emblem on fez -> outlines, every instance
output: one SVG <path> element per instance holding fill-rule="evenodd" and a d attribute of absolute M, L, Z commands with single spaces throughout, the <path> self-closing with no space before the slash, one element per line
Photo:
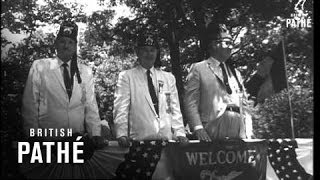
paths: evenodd
<path fill-rule="evenodd" d="M 72 34 L 72 29 L 74 28 L 70 27 L 65 27 L 63 31 L 64 33 L 69 35 Z"/>
<path fill-rule="evenodd" d="M 147 36 L 146 43 L 146 44 L 151 45 L 153 44 L 153 39 L 149 36 L 148 38 Z"/>

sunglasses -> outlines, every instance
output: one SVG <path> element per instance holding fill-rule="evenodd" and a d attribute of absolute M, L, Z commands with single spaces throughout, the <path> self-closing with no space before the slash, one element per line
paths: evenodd
<path fill-rule="evenodd" d="M 221 39 L 216 40 L 214 41 L 218 44 L 221 44 L 223 46 L 221 47 L 228 48 L 226 47 L 232 48 L 233 46 L 233 40 L 230 38 L 223 38 Z"/>

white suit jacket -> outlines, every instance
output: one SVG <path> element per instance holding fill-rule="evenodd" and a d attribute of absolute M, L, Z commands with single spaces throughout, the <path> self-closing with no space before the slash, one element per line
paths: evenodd
<path fill-rule="evenodd" d="M 227 105 L 224 97 L 227 96 L 226 87 L 221 81 L 223 82 L 223 75 L 221 70 L 219 66 L 212 65 L 214 64 L 210 57 L 209 59 L 193 64 L 193 67 L 188 75 L 187 80 L 185 87 L 184 102 L 184 106 L 186 113 L 186 117 L 192 131 L 196 126 L 203 125 L 202 123 L 206 123 L 217 119 L 225 112 Z M 246 127 L 246 134 L 249 139 L 252 134 L 252 127 L 251 116 L 240 108 L 240 110 L 243 115 L 244 120 Z M 242 84 L 240 72 L 236 70 L 236 74 Z"/>
<path fill-rule="evenodd" d="M 140 65 L 132 69 L 120 73 L 119 76 L 115 93 L 114 108 L 114 121 L 117 138 L 123 136 L 128 136 L 135 140 L 142 140 L 152 136 L 159 135 L 165 136 L 169 139 L 172 139 L 173 135 L 178 136 L 185 136 L 185 132 L 181 113 L 176 85 L 175 77 L 170 73 L 155 69 L 155 74 L 159 88 L 158 96 L 159 104 L 159 117 L 158 117 L 153 105 L 148 88 L 147 77 Z M 128 135 L 128 125 L 129 127 L 129 135 Z"/>
<path fill-rule="evenodd" d="M 91 69 L 87 66 L 79 63 L 78 66 L 82 80 L 82 84 L 79 84 L 75 74 L 74 78 L 71 100 L 69 101 L 62 74 L 58 62 L 58 58 L 48 58 L 34 61 L 30 70 L 26 85 L 24 91 L 22 105 L 22 114 L 24 121 L 24 128 L 28 136 L 29 134 L 29 128 L 72 128 L 72 133 L 79 133 L 83 134 L 85 130 L 92 136 L 100 136 L 100 119 L 94 89 L 94 83 Z"/>

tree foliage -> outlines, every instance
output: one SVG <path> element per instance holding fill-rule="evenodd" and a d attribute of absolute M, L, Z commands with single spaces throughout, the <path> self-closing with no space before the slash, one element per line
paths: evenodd
<path fill-rule="evenodd" d="M 66 3 L 62 0 L 45 0 L 41 4 L 36 0 L 1 0 L 1 47 L 2 51 L 1 66 L 1 143 L 9 146 L 11 141 L 21 137 L 22 122 L 20 116 L 21 97 L 30 66 L 34 60 L 54 56 L 53 42 L 56 34 L 47 28 L 56 29 L 63 20 L 71 19 L 85 26 L 85 31 L 79 33 L 79 58 L 93 68 L 95 80 L 96 93 L 101 119 L 105 119 L 112 123 L 113 119 L 112 113 L 115 85 L 119 71 L 131 68 L 135 64 L 136 58 L 134 54 L 135 42 L 139 32 L 147 30 L 158 36 L 161 49 L 162 68 L 171 72 L 176 76 L 179 95 L 181 100 L 185 78 L 191 64 L 202 60 L 207 56 L 205 50 L 206 43 L 205 30 L 206 26 L 209 22 L 218 23 L 225 23 L 232 33 L 235 50 L 231 60 L 246 80 L 256 69 L 257 65 L 283 37 L 285 41 L 287 60 L 287 72 L 290 94 L 292 103 L 296 137 L 313 137 L 313 86 L 312 82 L 313 70 L 313 28 L 297 29 L 285 27 L 285 21 L 294 11 L 295 0 L 262 0 L 258 1 L 248 0 L 160 0 L 113 0 L 109 1 L 99 0 L 99 5 L 105 8 L 89 15 L 84 13 L 85 6 L 75 1 Z M 290 124 L 290 118 L 287 91 L 284 91 L 271 97 L 258 107 L 251 107 L 255 134 L 258 138 L 291 137 Z M 123 3 L 130 8 L 135 17 L 121 17 L 116 24 L 110 23 L 116 14 L 112 8 Z M 20 34 L 25 37 L 18 43 L 9 38 L 9 34 L 2 32 L 10 32 L 16 34 Z M 304 9 L 313 18 L 313 1 L 307 0 Z M 3 149 L 2 157 L 7 163 L 7 155 L 12 151 Z M 7 171 L 12 174 L 16 173 Z"/>
<path fill-rule="evenodd" d="M 288 92 L 289 91 L 285 90 L 280 93 L 267 100 L 258 110 L 258 115 L 254 118 L 259 119 L 255 125 L 254 129 L 256 135 L 260 138 L 287 138 L 292 136 L 291 128 L 287 126 L 291 124 L 290 106 L 289 105 Z M 308 88 L 290 88 L 290 97 L 292 105 L 293 119 L 295 137 L 306 138 L 313 137 L 313 91 Z"/>
<path fill-rule="evenodd" d="M 98 1 L 105 8 L 88 15 L 83 12 L 84 6 L 76 2 L 66 3 L 62 0 L 44 0 L 45 4 L 40 4 L 35 0 L 2 0 L 2 17 L 1 30 L 7 29 L 13 33 L 25 34 L 25 38 L 17 44 L 11 41 L 2 33 L 2 49 L 10 47 L 8 53 L 1 61 L 2 93 L 1 98 L 6 102 L 15 102 L 16 106 L 20 108 L 20 100 L 26 78 L 32 62 L 36 59 L 54 56 L 55 52 L 52 45 L 55 37 L 54 33 L 45 31 L 48 25 L 57 25 L 66 19 L 72 19 L 85 25 L 85 31 L 79 35 L 79 57 L 93 68 L 96 84 L 96 91 L 101 118 L 112 122 L 113 96 L 117 75 L 120 71 L 132 67 L 135 62 L 134 48 L 137 35 L 141 30 L 148 30 L 159 37 L 163 68 L 172 72 L 176 76 L 180 100 L 182 96 L 185 77 L 191 64 L 202 60 L 206 57 L 205 48 L 206 39 L 204 34 L 206 25 L 210 22 L 219 23 L 225 23 L 232 33 L 235 49 L 232 59 L 234 65 L 238 67 L 245 80 L 256 70 L 256 65 L 265 57 L 278 42 L 283 37 L 286 44 L 288 78 L 290 88 L 294 97 L 301 97 L 294 99 L 297 106 L 303 106 L 304 97 L 313 96 L 310 80 L 312 76 L 313 62 L 313 29 L 291 29 L 285 27 L 285 21 L 294 11 L 295 2 L 284 0 L 267 0 L 263 1 L 235 0 L 178 0 L 174 1 L 166 0 L 161 1 L 149 0 L 126 0 Z M 116 24 L 110 24 L 116 12 L 111 8 L 120 4 L 124 4 L 129 7 L 134 14 L 134 18 L 121 17 Z M 278 105 L 285 105 L 285 96 L 278 101 L 272 101 L 275 106 L 261 105 L 266 111 L 254 111 L 256 116 L 267 116 L 267 110 L 279 111 Z M 305 9 L 312 17 L 313 11 L 313 1 L 306 1 Z M 260 121 L 257 117 L 254 121 L 259 137 L 266 137 L 265 133 L 259 134 Z M 304 115 L 312 117 L 308 112 L 313 110 L 308 106 L 304 106 L 306 110 L 300 112 Z M 10 123 L 6 120 L 1 122 L 7 126 L 2 126 L 5 131 Z M 312 129 L 306 127 L 307 134 L 311 134 Z M 288 128 L 288 124 L 278 125 Z M 276 131 L 273 136 L 281 136 Z M 7 108 L 1 111 L 8 112 Z M 277 122 L 276 118 L 271 124 Z M 18 96 L 9 95 L 14 94 Z"/>

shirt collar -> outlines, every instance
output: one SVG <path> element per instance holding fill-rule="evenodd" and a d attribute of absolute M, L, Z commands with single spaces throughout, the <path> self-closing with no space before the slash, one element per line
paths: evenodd
<path fill-rule="evenodd" d="M 58 59 L 58 64 L 60 68 L 64 62 L 65 61 L 63 61 L 57 56 L 56 58 Z M 71 64 L 71 60 L 70 60 L 67 62 L 68 66 L 69 68 Z"/>
<path fill-rule="evenodd" d="M 153 65 L 150 69 L 151 74 L 152 76 L 155 72 L 155 69 Z M 148 70 L 140 65 L 138 66 L 140 66 L 142 71 L 143 71 L 144 75 L 147 71 Z"/>
<path fill-rule="evenodd" d="M 212 57 L 210 57 L 209 60 L 214 66 L 219 67 L 219 65 L 223 62 L 218 61 L 218 60 Z"/>

